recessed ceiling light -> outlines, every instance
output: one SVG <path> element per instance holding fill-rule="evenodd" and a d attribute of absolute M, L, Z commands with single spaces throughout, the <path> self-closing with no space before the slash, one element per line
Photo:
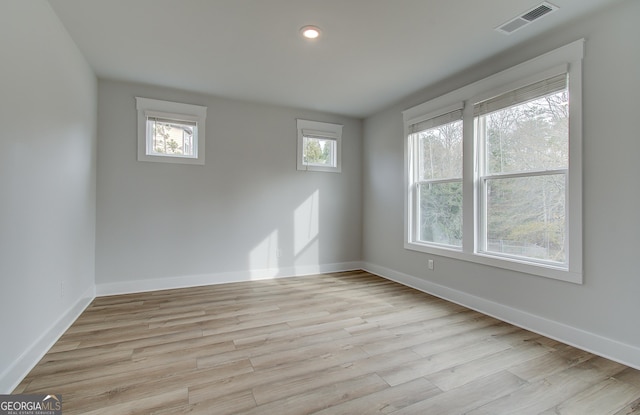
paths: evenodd
<path fill-rule="evenodd" d="M 318 27 L 314 26 L 305 26 L 300 29 L 302 36 L 308 39 L 314 39 L 318 38 L 320 34 L 320 30 Z"/>

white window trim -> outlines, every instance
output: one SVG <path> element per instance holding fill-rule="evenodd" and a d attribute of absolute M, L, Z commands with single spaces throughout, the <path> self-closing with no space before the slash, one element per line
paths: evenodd
<path fill-rule="evenodd" d="M 136 106 L 138 114 L 138 131 L 137 135 L 138 143 L 138 161 L 144 161 L 170 163 L 204 165 L 205 161 L 206 123 L 207 107 L 189 104 L 138 97 L 136 97 Z M 172 156 L 149 154 L 148 147 L 147 117 L 158 117 L 172 119 L 178 121 L 183 121 L 196 122 L 197 125 L 195 134 L 194 147 L 197 157 L 185 156 Z"/>
<path fill-rule="evenodd" d="M 341 142 L 343 125 L 301 119 L 297 119 L 297 170 L 306 171 L 332 172 L 337 173 L 341 172 L 342 149 Z M 304 145 L 304 136 L 311 136 L 323 139 L 334 140 L 336 144 L 335 166 L 324 166 L 305 164 L 303 155 Z"/>
<path fill-rule="evenodd" d="M 467 261 L 578 284 L 583 283 L 582 250 L 582 61 L 584 53 L 584 38 L 434 99 L 403 111 L 405 152 L 405 249 Z M 569 249 L 567 253 L 568 268 L 546 264 L 540 264 L 512 258 L 502 258 L 477 251 L 480 234 L 477 221 L 479 197 L 475 176 L 477 165 L 474 132 L 473 105 L 478 102 L 531 83 L 557 75 L 561 70 L 569 74 L 570 109 L 569 128 L 570 133 L 568 186 L 567 199 Z M 463 120 L 463 239 L 462 249 L 417 242 L 414 220 L 415 208 L 413 204 L 413 178 L 410 173 L 413 169 L 409 144 L 410 126 L 460 104 L 464 101 Z"/>

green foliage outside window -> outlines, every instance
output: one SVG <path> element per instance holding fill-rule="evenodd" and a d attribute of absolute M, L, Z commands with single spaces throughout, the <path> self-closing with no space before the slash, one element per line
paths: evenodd
<path fill-rule="evenodd" d="M 310 137 L 305 137 L 303 156 L 304 163 L 314 165 L 333 165 L 332 147 L 333 141 Z"/>
<path fill-rule="evenodd" d="M 566 174 L 548 174 L 516 178 L 494 179 L 487 182 L 487 250 L 559 262 L 565 262 L 565 207 Z M 568 99 L 566 90 L 486 115 L 486 173 L 492 175 L 548 171 L 568 168 Z"/>

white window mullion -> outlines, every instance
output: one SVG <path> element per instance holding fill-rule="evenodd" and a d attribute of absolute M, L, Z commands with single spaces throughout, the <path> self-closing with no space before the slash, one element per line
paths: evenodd
<path fill-rule="evenodd" d="M 477 164 L 475 149 L 477 145 L 474 141 L 474 131 L 473 106 L 468 104 L 464 106 L 463 115 L 463 230 L 462 251 L 468 254 L 474 253 L 476 242 L 476 229 L 475 225 L 476 205 L 475 200 L 476 196 L 475 183 Z"/>
<path fill-rule="evenodd" d="M 485 146 L 485 120 L 481 117 L 475 117 L 472 122 L 473 128 L 472 130 L 473 134 L 474 152 L 472 155 L 475 161 L 474 172 L 474 215 L 473 219 L 474 223 L 474 240 L 473 253 L 484 252 L 486 244 L 486 222 L 487 218 L 486 213 L 487 208 L 486 201 L 486 190 L 485 183 L 483 179 L 483 173 L 485 170 L 486 159 L 484 150 Z"/>

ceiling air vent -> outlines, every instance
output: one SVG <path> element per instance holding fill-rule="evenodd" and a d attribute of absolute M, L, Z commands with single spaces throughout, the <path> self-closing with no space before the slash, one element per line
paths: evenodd
<path fill-rule="evenodd" d="M 542 17 L 552 12 L 556 11 L 558 7 L 547 2 L 545 2 L 537 6 L 497 27 L 495 30 L 508 35 Z"/>

